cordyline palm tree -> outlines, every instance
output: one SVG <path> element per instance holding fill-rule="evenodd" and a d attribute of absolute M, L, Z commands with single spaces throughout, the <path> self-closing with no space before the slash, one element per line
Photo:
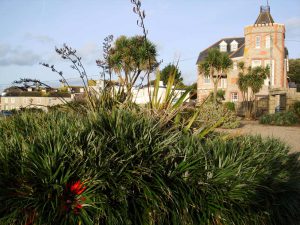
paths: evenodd
<path fill-rule="evenodd" d="M 227 72 L 231 67 L 232 65 L 232 61 L 227 53 L 223 52 L 220 52 L 218 49 L 215 48 L 208 50 L 208 54 L 205 58 L 203 62 L 198 65 L 199 72 L 203 74 L 205 76 L 209 76 L 210 78 L 213 82 L 214 88 L 213 92 L 214 96 L 214 103 L 218 102 L 217 101 L 217 92 L 218 84 L 220 80 Z"/>
<path fill-rule="evenodd" d="M 245 65 L 244 62 L 240 62 L 239 64 L 240 74 L 239 72 L 238 84 L 239 88 L 242 93 L 243 99 L 243 105 L 245 113 L 245 118 L 250 119 L 251 119 L 253 111 L 253 103 L 255 99 L 255 95 L 260 91 L 264 83 L 264 81 L 268 76 L 269 72 L 269 68 L 267 66 L 266 68 L 258 67 L 245 69 Z"/>
<path fill-rule="evenodd" d="M 130 95 L 132 88 L 143 71 L 144 72 L 150 74 L 158 65 L 156 58 L 157 54 L 156 47 L 154 44 L 147 40 L 145 41 L 144 37 L 140 36 L 128 37 L 124 36 L 120 36 L 115 42 L 109 53 L 109 65 L 115 73 L 117 73 L 122 84 L 126 88 L 126 92 Z"/>

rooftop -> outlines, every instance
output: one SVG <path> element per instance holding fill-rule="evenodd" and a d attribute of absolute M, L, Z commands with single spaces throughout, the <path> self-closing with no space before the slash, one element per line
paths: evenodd
<path fill-rule="evenodd" d="M 196 64 L 199 64 L 207 55 L 209 50 L 213 48 L 219 48 L 220 43 L 224 41 L 225 42 L 227 43 L 227 48 L 226 52 L 228 53 L 231 58 L 242 57 L 244 53 L 245 38 L 243 37 L 233 37 L 229 38 L 225 38 L 221 39 L 206 49 L 201 52 L 200 53 Z M 236 41 L 238 44 L 238 48 L 237 50 L 232 52 L 231 50 L 231 46 L 229 45 L 234 41 Z"/>
<path fill-rule="evenodd" d="M 270 10 L 270 6 L 261 6 L 260 9 L 260 13 L 254 24 L 256 25 L 259 24 L 265 24 L 274 23 L 274 20 L 271 15 Z"/>

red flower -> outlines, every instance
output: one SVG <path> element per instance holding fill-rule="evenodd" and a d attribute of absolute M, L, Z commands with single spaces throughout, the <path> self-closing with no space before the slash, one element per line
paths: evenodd
<path fill-rule="evenodd" d="M 77 195 L 81 195 L 86 189 L 86 188 L 83 183 L 79 180 L 75 182 L 73 182 L 67 183 L 66 187 L 63 194 L 63 201 L 64 199 L 63 209 L 68 213 L 73 211 L 74 214 L 78 215 L 83 207 L 82 203 L 86 200 L 85 197 L 79 196 Z"/>
<path fill-rule="evenodd" d="M 74 214 L 78 215 L 80 212 L 80 211 L 83 206 L 81 204 L 77 204 L 74 208 L 73 210 Z"/>
<path fill-rule="evenodd" d="M 76 194 L 74 195 L 79 195 L 83 193 L 86 189 L 87 188 L 82 185 L 84 184 L 80 182 L 80 180 L 76 182 L 72 184 L 71 183 L 70 189 L 71 193 Z"/>
<path fill-rule="evenodd" d="M 81 209 L 83 206 L 80 204 L 78 204 L 74 207 L 77 209 Z"/>

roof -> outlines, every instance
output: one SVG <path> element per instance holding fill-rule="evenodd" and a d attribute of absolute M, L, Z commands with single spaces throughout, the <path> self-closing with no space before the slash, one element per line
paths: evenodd
<path fill-rule="evenodd" d="M 225 51 L 229 54 L 230 58 L 242 57 L 244 53 L 245 38 L 243 37 L 233 37 L 231 38 L 224 38 L 218 41 L 206 49 L 201 52 L 200 53 L 196 63 L 197 64 L 198 64 L 205 59 L 204 58 L 208 55 L 208 51 L 213 48 L 218 48 L 219 50 L 219 44 L 224 41 L 225 42 L 227 43 L 227 51 Z M 231 42 L 232 42 L 235 41 L 238 43 L 238 48 L 236 51 L 232 52 L 231 53 L 230 46 Z"/>
<path fill-rule="evenodd" d="M 274 23 L 274 21 L 271 15 L 270 10 L 270 6 L 261 6 L 260 9 L 260 13 L 254 24 L 265 24 Z"/>

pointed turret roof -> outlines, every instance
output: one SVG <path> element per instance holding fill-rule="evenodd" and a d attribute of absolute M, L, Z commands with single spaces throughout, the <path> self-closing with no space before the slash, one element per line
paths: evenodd
<path fill-rule="evenodd" d="M 260 13 L 256 21 L 255 20 L 255 24 L 265 24 L 274 23 L 274 21 L 271 15 L 270 10 L 270 6 L 261 6 L 260 9 Z"/>

